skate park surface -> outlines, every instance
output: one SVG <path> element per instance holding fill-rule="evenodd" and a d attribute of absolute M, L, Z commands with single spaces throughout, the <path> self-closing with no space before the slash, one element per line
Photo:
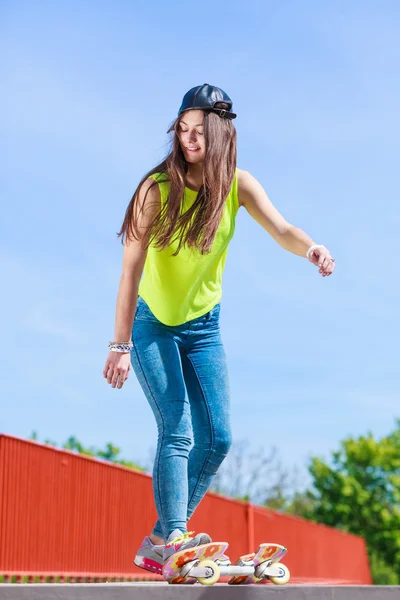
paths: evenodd
<path fill-rule="evenodd" d="M 400 586 L 363 586 L 357 585 L 349 586 L 295 585 L 279 586 L 269 585 L 230 586 L 226 584 L 217 584 L 211 587 L 202 586 L 197 584 L 188 586 L 180 585 L 171 585 L 162 582 L 123 583 L 50 584 L 0 584 L 0 600 L 179 600 L 260 600 L 268 596 L 277 600 L 395 600 L 400 598 Z"/>

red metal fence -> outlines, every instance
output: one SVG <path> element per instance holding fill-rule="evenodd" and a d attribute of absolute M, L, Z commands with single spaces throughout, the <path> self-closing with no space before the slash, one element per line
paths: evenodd
<path fill-rule="evenodd" d="M 152 495 L 151 476 L 133 470 L 41 444 L 0 434 L 0 573 L 46 573 L 117 574 L 146 576 L 146 572 L 135 567 L 132 561 L 136 550 L 144 536 L 149 534 L 157 517 Z M 258 543 L 271 541 L 281 543 L 289 548 L 285 561 L 292 573 L 292 581 L 372 583 L 365 543 L 362 538 L 301 519 L 208 493 L 190 521 L 190 529 L 208 532 L 214 540 L 225 540 L 229 542 L 229 555 L 233 563 L 241 554 L 255 550 Z"/>

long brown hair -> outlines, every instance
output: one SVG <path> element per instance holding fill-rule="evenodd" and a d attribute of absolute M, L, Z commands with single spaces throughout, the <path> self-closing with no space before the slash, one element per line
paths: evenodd
<path fill-rule="evenodd" d="M 204 116 L 204 132 L 206 149 L 203 167 L 203 182 L 194 204 L 181 216 L 181 204 L 184 194 L 188 165 L 180 145 L 178 134 L 180 121 L 184 114 L 177 118 L 168 131 L 172 132 L 171 149 L 165 159 L 142 178 L 127 208 L 121 230 L 117 233 L 123 244 L 126 239 L 139 239 L 135 207 L 140 189 L 148 177 L 155 173 L 163 173 L 163 179 L 170 182 L 168 199 L 153 219 L 142 238 L 144 249 L 151 244 L 160 249 L 167 247 L 172 241 L 179 240 L 179 244 L 174 256 L 178 254 L 182 246 L 195 247 L 203 254 L 210 252 L 217 231 L 220 223 L 226 199 L 231 188 L 235 175 L 237 154 L 236 141 L 236 130 L 231 120 L 225 119 L 212 112 L 206 112 Z M 226 103 L 221 102 L 215 107 L 230 109 Z M 151 187 L 159 184 L 155 181 L 148 188 L 146 195 Z"/>

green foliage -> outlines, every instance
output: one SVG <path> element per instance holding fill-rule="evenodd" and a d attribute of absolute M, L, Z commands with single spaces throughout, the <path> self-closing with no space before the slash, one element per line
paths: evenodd
<path fill-rule="evenodd" d="M 306 490 L 305 492 L 296 492 L 289 502 L 287 504 L 285 508 L 285 512 L 297 516 L 306 517 L 312 520 L 313 515 L 314 511 L 315 501 L 313 494 Z"/>
<path fill-rule="evenodd" d="M 62 444 L 62 448 L 68 450 L 77 452 L 77 453 L 92 457 L 96 457 L 96 449 L 92 447 L 90 448 L 85 448 L 79 441 L 75 436 L 70 436 L 67 441 Z"/>
<path fill-rule="evenodd" d="M 400 585 L 400 578 L 398 574 L 394 571 L 393 567 L 387 565 L 385 561 L 379 555 L 377 552 L 370 552 L 369 554 L 371 570 L 374 583 L 377 585 Z"/>
<path fill-rule="evenodd" d="M 400 420 L 396 420 L 396 426 L 393 432 L 379 440 L 375 440 L 371 433 L 356 439 L 350 437 L 342 442 L 338 451 L 333 453 L 331 465 L 316 457 L 311 460 L 309 470 L 313 478 L 313 491 L 308 491 L 303 499 L 307 501 L 300 508 L 303 516 L 349 532 L 363 536 L 366 540 L 371 560 L 371 567 L 375 583 L 396 581 L 400 580 Z"/>
<path fill-rule="evenodd" d="M 283 511 L 287 509 L 288 500 L 286 495 L 281 487 L 277 486 L 268 496 L 263 505 L 273 510 L 279 511 Z"/>
<path fill-rule="evenodd" d="M 83 446 L 76 436 L 70 436 L 61 446 L 61 448 L 91 457 L 98 458 L 133 469 L 141 471 L 145 471 L 145 468 L 132 461 L 125 460 L 119 457 L 121 449 L 111 443 L 107 443 L 104 450 L 99 450 L 93 447 L 87 448 Z M 50 440 L 45 440 L 43 443 L 57 447 L 57 443 Z M 35 430 L 31 435 L 30 439 L 38 441 L 38 435 Z"/>
<path fill-rule="evenodd" d="M 313 495 L 309 491 L 301 492 L 296 491 L 288 494 L 285 489 L 278 487 L 277 486 L 273 493 L 268 496 L 262 506 L 291 515 L 303 517 L 309 520 L 315 520 L 313 516 L 313 510 L 315 502 Z"/>

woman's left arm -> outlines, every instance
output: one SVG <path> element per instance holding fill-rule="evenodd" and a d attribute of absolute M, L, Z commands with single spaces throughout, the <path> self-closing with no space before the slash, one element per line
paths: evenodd
<path fill-rule="evenodd" d="M 260 183 L 247 171 L 239 170 L 238 182 L 239 204 L 245 207 L 251 216 L 285 249 L 297 255 L 306 257 L 319 268 L 321 275 L 325 277 L 331 275 L 335 268 L 335 263 L 330 254 L 329 250 L 323 246 L 317 244 L 303 231 L 299 228 L 287 222 L 285 219 L 273 205 Z"/>

